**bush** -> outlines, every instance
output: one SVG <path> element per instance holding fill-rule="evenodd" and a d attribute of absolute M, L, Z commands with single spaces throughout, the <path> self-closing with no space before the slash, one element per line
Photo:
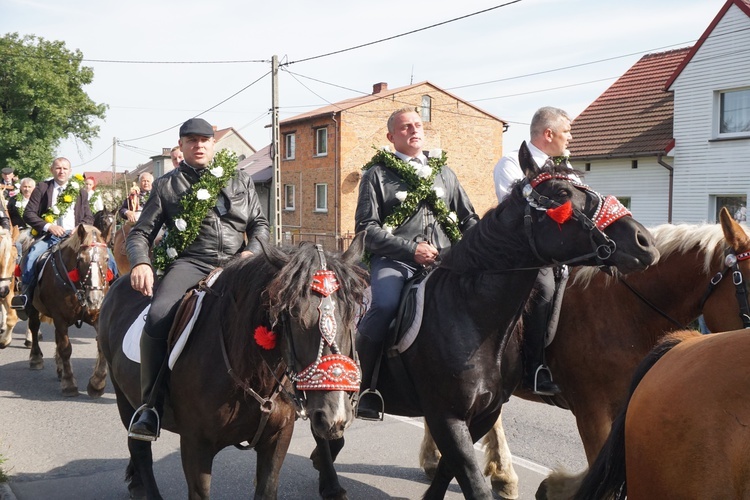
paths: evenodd
<path fill-rule="evenodd" d="M 6 460 L 1 454 L 0 456 L 0 483 L 8 482 L 9 478 L 2 466 L 2 465 Z"/>

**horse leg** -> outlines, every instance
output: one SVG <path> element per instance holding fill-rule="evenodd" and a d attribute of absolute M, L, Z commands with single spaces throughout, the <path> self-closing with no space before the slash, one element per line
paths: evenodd
<path fill-rule="evenodd" d="M 255 446 L 257 455 L 255 497 L 257 499 L 269 499 L 276 498 L 278 493 L 279 477 L 281 468 L 289 447 L 294 429 L 294 424 L 286 426 L 278 432 L 278 439 L 262 440 Z"/>
<path fill-rule="evenodd" d="M 187 436 L 193 432 L 188 432 L 181 435 L 180 444 L 182 464 L 188 488 L 188 498 L 191 500 L 208 499 L 210 496 L 210 490 L 213 460 L 218 450 L 214 450 L 198 436 L 193 435 Z"/>
<path fill-rule="evenodd" d="M 425 421 L 423 439 L 421 443 L 419 461 L 420 465 L 429 479 L 434 479 L 441 455 L 433 439 L 428 426 Z"/>
<path fill-rule="evenodd" d="M 316 447 L 311 456 L 314 468 L 319 471 L 319 492 L 321 497 L 325 499 L 340 500 L 348 499 L 346 491 L 340 484 L 334 465 L 335 458 L 344 446 L 344 437 L 330 441 L 313 434 L 316 443 Z"/>
<path fill-rule="evenodd" d="M 573 476 L 566 472 L 558 471 L 554 471 L 540 483 L 536 493 L 536 499 L 555 500 L 567 500 L 574 497 L 580 488 L 584 478 L 588 472 L 588 469 L 585 470 Z"/>
<path fill-rule="evenodd" d="M 491 500 L 492 493 L 486 482 L 475 456 L 472 436 L 466 421 L 453 417 L 445 417 L 426 415 L 426 420 L 442 454 L 436 475 L 424 496 L 425 500 L 444 498 L 450 480 L 455 476 L 466 498 Z"/>
<path fill-rule="evenodd" d="M 518 477 L 513 467 L 512 460 L 512 456 L 507 443 L 502 422 L 502 414 L 500 414 L 492 428 L 484 437 L 485 453 L 486 460 L 484 474 L 490 477 L 493 491 L 502 498 L 507 499 L 514 499 L 518 498 Z"/>
<path fill-rule="evenodd" d="M 43 369 L 44 363 L 43 358 L 43 354 L 39 345 L 40 333 L 40 323 L 41 325 L 39 313 L 34 310 L 29 312 L 29 317 L 28 324 L 31 335 L 30 369 L 35 370 L 39 370 Z"/>
<path fill-rule="evenodd" d="M 97 334 L 97 358 L 93 374 L 90 378 L 87 387 L 87 393 L 92 398 L 98 398 L 102 396 L 106 384 L 107 368 L 106 360 L 101 350 Z"/>
<path fill-rule="evenodd" d="M 8 325 L 9 321 L 9 317 L 8 308 L 2 306 L 2 315 L 4 317 L 0 323 L 4 329 L 0 329 L 0 349 L 4 349 L 11 343 L 12 337 L 12 333 L 13 327 Z"/>
<path fill-rule="evenodd" d="M 30 348 L 33 344 L 32 336 L 32 332 L 30 328 L 27 327 L 26 332 L 25 340 L 24 342 L 24 346 Z M 41 341 L 41 333 L 39 337 Z"/>
<path fill-rule="evenodd" d="M 72 350 L 72 346 L 69 338 L 67 325 L 61 321 L 55 320 L 55 338 L 57 347 L 56 356 L 58 363 L 58 375 L 60 375 L 61 388 L 63 396 L 70 397 L 79 395 L 76 378 L 75 379 L 70 361 Z"/>

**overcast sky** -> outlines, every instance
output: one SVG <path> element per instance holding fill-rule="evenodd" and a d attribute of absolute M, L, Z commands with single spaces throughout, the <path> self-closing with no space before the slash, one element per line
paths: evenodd
<path fill-rule="evenodd" d="M 713 0 L 522 0 L 473 16 L 397 38 L 329 56 L 315 57 L 415 30 L 504 4 L 493 0 L 330 1 L 286 0 L 281 2 L 168 0 L 0 0 L 0 33 L 17 32 L 65 42 L 68 49 L 81 49 L 87 66 L 94 68 L 94 82 L 84 89 L 95 102 L 110 106 L 92 148 L 66 139 L 57 153 L 70 159 L 76 172 L 112 169 L 114 137 L 120 142 L 115 149 L 117 171 L 131 170 L 165 148 L 177 144 L 179 123 L 212 108 L 201 116 L 220 128 L 235 127 L 257 150 L 270 143 L 271 78 L 270 58 L 277 54 L 282 62 L 291 62 L 280 75 L 280 115 L 282 119 L 334 102 L 372 92 L 372 84 L 383 81 L 393 88 L 427 80 L 512 124 L 504 139 L 504 150 L 511 151 L 527 138 L 529 120 L 538 106 L 553 105 L 578 115 L 644 54 L 692 45 L 700 37 L 725 2 Z"/>

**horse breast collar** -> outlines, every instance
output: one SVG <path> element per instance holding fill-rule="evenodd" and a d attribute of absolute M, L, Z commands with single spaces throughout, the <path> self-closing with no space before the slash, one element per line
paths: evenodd
<path fill-rule="evenodd" d="M 318 293 L 321 297 L 318 307 L 319 315 L 318 327 L 322 337 L 315 362 L 297 374 L 291 373 L 290 377 L 299 391 L 316 390 L 340 390 L 350 392 L 360 391 L 361 373 L 359 368 L 351 357 L 341 354 L 335 340 L 337 329 L 337 325 L 334 313 L 335 304 L 331 296 L 341 287 L 335 274 L 332 270 L 328 270 L 322 246 L 316 245 L 322 268 L 314 273 L 310 287 L 313 291 Z M 322 355 L 326 343 L 330 348 L 333 354 Z"/>

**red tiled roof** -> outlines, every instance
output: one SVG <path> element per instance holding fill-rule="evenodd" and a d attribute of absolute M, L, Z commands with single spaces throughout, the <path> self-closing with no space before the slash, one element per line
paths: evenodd
<path fill-rule="evenodd" d="M 590 158 L 622 157 L 663 154 L 673 148 L 673 94 L 664 90 L 664 83 L 689 51 L 690 47 L 645 55 L 579 115 L 574 121 L 572 127 L 573 140 L 570 146 L 571 155 L 577 159 Z"/>
<path fill-rule="evenodd" d="M 252 155 L 239 162 L 238 168 L 243 170 L 249 174 L 253 180 L 254 183 L 263 183 L 271 181 L 273 174 L 273 164 L 270 155 L 271 144 L 270 144 L 262 148 Z"/>
<path fill-rule="evenodd" d="M 716 16 L 687 56 L 683 59 L 681 63 L 674 71 L 665 84 L 664 88 L 668 90 L 685 67 L 710 35 L 718 23 L 724 16 L 729 8 L 734 4 L 750 17 L 750 0 L 727 0 Z"/>
<path fill-rule="evenodd" d="M 392 89 L 387 89 L 376 93 L 364 95 L 344 100 L 303 113 L 280 121 L 280 125 L 286 125 L 308 119 L 313 117 L 335 113 L 347 110 L 375 100 L 387 98 L 394 95 L 422 85 L 427 85 L 434 88 L 438 91 L 448 95 L 465 104 L 503 123 L 507 122 L 470 103 L 436 86 L 428 81 L 418 83 Z"/>
<path fill-rule="evenodd" d="M 102 184 L 111 185 L 113 180 L 113 176 L 111 171 L 98 171 L 96 172 L 84 172 L 83 174 L 84 178 L 93 177 L 96 185 Z M 124 173 L 116 172 L 115 181 L 120 182 L 124 180 Z"/>

